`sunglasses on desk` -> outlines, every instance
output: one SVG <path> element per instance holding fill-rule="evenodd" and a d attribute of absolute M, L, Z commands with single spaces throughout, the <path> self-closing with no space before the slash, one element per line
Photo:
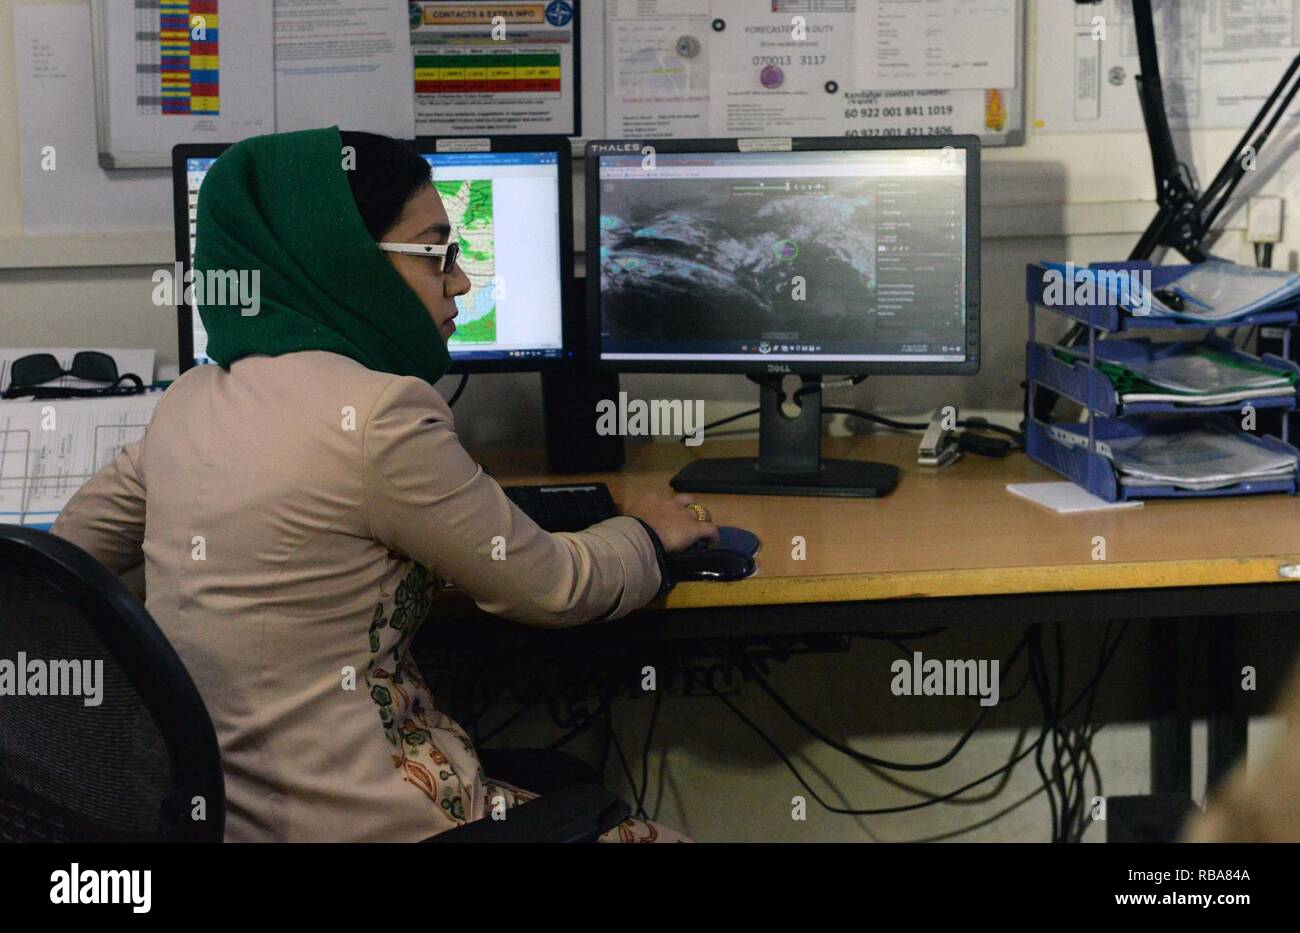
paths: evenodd
<path fill-rule="evenodd" d="M 16 359 L 10 369 L 10 384 L 3 394 L 4 399 L 24 398 L 46 399 L 75 398 L 141 394 L 144 390 L 143 382 L 138 375 L 130 373 L 119 375 L 116 362 L 111 355 L 97 351 L 81 351 L 75 354 L 71 366 L 66 370 L 54 355 L 47 353 L 32 354 Z M 69 376 L 81 380 L 104 383 L 102 387 L 86 388 L 44 385 L 49 382 Z"/>

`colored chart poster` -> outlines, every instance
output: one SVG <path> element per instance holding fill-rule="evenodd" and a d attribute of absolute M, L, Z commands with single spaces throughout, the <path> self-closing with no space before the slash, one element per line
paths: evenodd
<path fill-rule="evenodd" d="M 457 329 L 449 341 L 452 346 L 460 345 L 493 343 L 497 340 L 495 239 L 493 193 L 493 181 L 488 179 L 434 181 L 460 246 L 458 263 L 471 282 L 470 292 L 457 298 L 458 314 Z"/>
<path fill-rule="evenodd" d="M 275 82 L 273 40 L 273 5 L 265 0 L 95 0 L 91 7 L 97 141 L 102 164 L 107 168 L 168 167 L 176 143 L 231 142 L 275 130 Z"/>
<path fill-rule="evenodd" d="M 417 136 L 549 134 L 575 135 L 579 134 L 577 74 L 578 46 L 577 4 L 569 0 L 493 3 L 430 0 L 410 3 L 410 16 Z"/>
<path fill-rule="evenodd" d="M 136 107 L 138 113 L 175 115 L 220 114 L 220 30 L 218 0 L 134 0 L 136 27 Z"/>

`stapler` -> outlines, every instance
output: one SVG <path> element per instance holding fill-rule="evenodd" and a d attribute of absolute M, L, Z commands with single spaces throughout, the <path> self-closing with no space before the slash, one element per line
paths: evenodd
<path fill-rule="evenodd" d="M 951 464 L 962 456 L 955 434 L 957 415 L 955 406 L 942 406 L 935 410 L 923 435 L 918 448 L 918 465 L 930 467 L 941 467 Z"/>

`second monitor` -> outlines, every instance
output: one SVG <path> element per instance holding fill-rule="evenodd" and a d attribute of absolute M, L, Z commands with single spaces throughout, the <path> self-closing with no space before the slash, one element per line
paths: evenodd
<path fill-rule="evenodd" d="M 477 140 L 418 138 L 412 145 L 430 166 L 431 181 L 440 194 L 461 248 L 458 262 L 472 284 L 469 293 L 458 297 L 457 331 L 449 341 L 453 373 L 564 368 L 574 355 L 578 327 L 570 292 L 573 265 L 570 144 L 565 137 L 538 136 Z M 196 211 L 201 185 L 211 164 L 229 147 L 223 143 L 175 146 L 173 157 L 177 259 L 188 272 L 196 240 Z M 178 307 L 181 370 L 209 362 L 204 326 L 195 306 Z"/>
<path fill-rule="evenodd" d="M 587 146 L 587 265 L 589 349 L 598 366 L 622 371 L 745 373 L 761 384 L 760 456 L 695 461 L 672 481 L 683 491 L 856 496 L 882 495 L 894 486 L 897 471 L 881 464 L 820 459 L 820 373 L 971 374 L 979 369 L 979 147 L 975 136 L 875 139 L 592 141 Z M 798 417 L 782 413 L 780 379 L 786 373 L 805 375 Z"/>

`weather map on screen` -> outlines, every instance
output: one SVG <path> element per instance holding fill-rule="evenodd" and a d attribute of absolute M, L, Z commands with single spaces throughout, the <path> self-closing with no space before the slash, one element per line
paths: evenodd
<path fill-rule="evenodd" d="M 454 360 L 478 361 L 560 359 L 564 356 L 562 278 L 569 272 L 561 266 L 559 164 L 554 151 L 433 152 L 419 151 L 430 166 L 431 181 L 443 202 L 460 248 L 458 264 L 472 285 L 469 293 L 457 297 L 457 330 L 448 343 Z M 187 265 L 194 252 L 198 201 L 203 180 L 216 157 L 195 157 L 185 160 L 189 243 L 182 256 Z M 206 352 L 206 333 L 196 308 L 190 307 L 193 364 L 211 363 Z"/>
<path fill-rule="evenodd" d="M 496 341 L 496 296 L 500 289 L 496 274 L 495 233 L 493 202 L 493 181 L 489 178 L 434 182 L 449 217 L 453 232 L 460 245 L 459 264 L 471 282 L 471 289 L 466 295 L 457 297 L 458 315 L 456 332 L 448 342 L 452 346 L 467 344 L 490 344 Z"/>

